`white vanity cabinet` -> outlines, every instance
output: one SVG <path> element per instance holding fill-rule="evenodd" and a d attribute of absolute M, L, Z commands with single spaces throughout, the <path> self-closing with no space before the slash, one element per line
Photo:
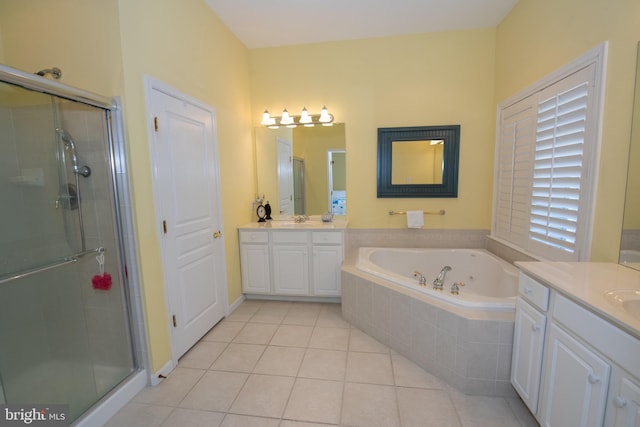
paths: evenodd
<path fill-rule="evenodd" d="M 254 294 L 267 294 L 271 293 L 271 276 L 268 234 L 263 232 L 249 231 L 240 231 L 239 234 L 240 245 L 241 273 L 243 292 Z"/>
<path fill-rule="evenodd" d="M 343 237 L 342 233 L 318 231 L 313 231 L 312 236 L 313 278 L 313 291 L 314 295 L 332 297 L 341 295 L 340 278 L 340 270 L 343 260 Z"/>
<path fill-rule="evenodd" d="M 607 421 L 606 425 L 610 425 L 614 427 L 640 427 L 640 382 L 638 382 L 625 373 L 618 375 L 614 372 L 611 386 L 610 401 L 610 410 L 607 414 Z"/>
<path fill-rule="evenodd" d="M 304 231 L 272 231 L 271 235 L 273 243 L 272 247 L 273 279 L 273 288 L 274 294 L 281 295 L 309 295 L 309 263 L 308 232 Z"/>
<path fill-rule="evenodd" d="M 511 380 L 514 387 L 542 426 L 556 427 L 573 426 L 631 426 L 640 427 L 639 405 L 640 399 L 640 340 L 569 298 L 558 290 L 536 280 L 521 272 L 516 314 Z"/>
<path fill-rule="evenodd" d="M 286 230 L 268 227 L 257 229 L 239 229 L 243 294 L 252 295 L 327 298 L 335 299 L 341 296 L 340 275 L 344 250 L 344 234 L 343 229 L 318 230 L 314 229 L 294 229 Z"/>

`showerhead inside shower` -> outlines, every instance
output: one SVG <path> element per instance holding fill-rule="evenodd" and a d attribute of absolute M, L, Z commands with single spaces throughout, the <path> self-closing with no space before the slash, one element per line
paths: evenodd
<path fill-rule="evenodd" d="M 78 155 L 75 143 L 73 139 L 69 133 L 65 129 L 61 128 L 56 128 L 56 132 L 57 132 L 64 143 L 65 152 L 66 151 L 70 152 L 73 171 L 75 174 L 87 177 L 91 175 L 91 169 L 87 166 L 79 166 L 78 161 Z"/>

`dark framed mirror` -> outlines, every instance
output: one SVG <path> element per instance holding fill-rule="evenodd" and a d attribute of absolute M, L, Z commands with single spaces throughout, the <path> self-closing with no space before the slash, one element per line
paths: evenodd
<path fill-rule="evenodd" d="M 416 198 L 427 197 L 457 197 L 460 135 L 460 125 L 448 125 L 444 126 L 434 126 L 379 128 L 378 133 L 377 198 L 398 197 Z"/>

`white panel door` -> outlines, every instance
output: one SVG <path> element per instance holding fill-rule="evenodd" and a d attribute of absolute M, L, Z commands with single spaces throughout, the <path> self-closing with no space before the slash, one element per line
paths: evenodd
<path fill-rule="evenodd" d="M 546 317 L 520 298 L 517 301 L 511 376 L 511 383 L 533 414 L 537 413 L 539 389 L 540 385 Z"/>
<path fill-rule="evenodd" d="M 152 117 L 154 121 L 155 187 L 161 225 L 163 267 L 172 335 L 172 352 L 175 360 L 180 357 L 226 314 L 226 280 L 224 270 L 224 245 L 221 236 L 220 199 L 218 177 L 218 169 L 213 117 L 213 112 L 187 100 L 178 98 L 153 88 L 150 95 Z"/>
<path fill-rule="evenodd" d="M 545 383 L 545 394 L 541 410 L 542 418 L 542 425 L 546 427 L 563 427 L 570 426 L 591 427 L 602 426 L 609 381 L 610 365 L 596 354 L 587 348 L 557 326 L 552 322 L 548 340 L 548 351 L 545 356 L 546 364 L 544 379 Z"/>
<path fill-rule="evenodd" d="M 640 427 L 640 385 L 625 377 L 623 377 L 620 383 L 620 388 L 618 393 L 612 393 L 611 399 L 615 412 L 615 416 L 614 427 Z"/>
<path fill-rule="evenodd" d="M 278 136 L 277 141 L 278 152 L 277 159 L 278 188 L 279 212 L 282 215 L 293 215 L 293 207 L 292 203 L 293 199 L 293 182 L 292 143 L 279 137 Z"/>

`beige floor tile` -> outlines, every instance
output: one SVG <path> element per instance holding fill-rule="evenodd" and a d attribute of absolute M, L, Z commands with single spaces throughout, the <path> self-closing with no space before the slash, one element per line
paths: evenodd
<path fill-rule="evenodd" d="M 312 311 L 292 309 L 291 308 L 281 323 L 285 324 L 294 325 L 311 326 L 315 326 L 320 310 L 310 310 Z"/>
<path fill-rule="evenodd" d="M 203 375 L 206 371 L 198 369 L 193 369 L 177 367 L 169 374 L 168 378 L 164 380 L 159 384 L 153 387 L 147 387 L 135 396 L 133 402 L 177 406 Z"/>
<path fill-rule="evenodd" d="M 266 417 L 281 417 L 293 386 L 294 378 L 290 377 L 263 375 L 252 374 L 238 395 L 230 410 L 231 413 Z"/>
<path fill-rule="evenodd" d="M 186 408 L 215 411 L 227 411 L 243 386 L 247 379 L 248 375 L 243 373 L 212 371 L 208 371 L 192 389 L 178 406 Z"/>
<path fill-rule="evenodd" d="M 222 427 L 279 427 L 280 419 L 246 416 L 244 415 L 228 414 L 225 418 L 221 426 Z"/>
<path fill-rule="evenodd" d="M 268 346 L 257 364 L 253 372 L 259 374 L 290 376 L 296 376 L 302 361 L 305 353 L 305 348 Z"/>
<path fill-rule="evenodd" d="M 459 416 L 463 426 L 468 427 L 482 427 L 486 426 L 499 427 L 520 427 L 520 424 L 505 398 L 495 397 L 466 395 L 450 388 L 449 392 Z"/>
<path fill-rule="evenodd" d="M 393 375 L 392 370 L 390 354 L 349 352 L 347 361 L 346 380 L 352 382 L 390 385 L 394 385 Z"/>
<path fill-rule="evenodd" d="M 280 427 L 315 427 L 332 426 L 336 426 L 337 424 L 312 423 L 303 422 L 299 421 L 287 420 L 282 420 L 280 424 Z"/>
<path fill-rule="evenodd" d="M 236 343 L 253 344 L 268 344 L 277 330 L 278 326 L 273 324 L 267 324 L 248 322 L 243 328 L 235 337 L 232 342 Z"/>
<path fill-rule="evenodd" d="M 398 412 L 396 404 L 395 388 L 390 386 L 366 384 L 346 383 L 344 390 L 343 406 L 341 424 L 346 426 L 361 427 L 395 427 L 400 426 Z"/>
<path fill-rule="evenodd" d="M 179 361 L 178 366 L 186 368 L 204 369 L 208 369 L 229 344 L 226 343 L 200 341 L 191 348 Z"/>
<path fill-rule="evenodd" d="M 413 362 L 398 354 L 391 355 L 395 382 L 396 386 L 424 388 L 431 389 L 440 389 L 445 390 L 448 384 L 424 370 Z"/>
<path fill-rule="evenodd" d="M 516 417 L 520 422 L 523 427 L 539 427 L 539 425 L 529 410 L 523 402 L 518 396 L 513 398 L 507 398 L 506 400 Z"/>
<path fill-rule="evenodd" d="M 168 417 L 173 408 L 168 406 L 152 405 L 137 403 L 133 402 L 128 404 L 106 423 L 104 427 L 153 427 L 160 426 L 164 420 Z"/>
<path fill-rule="evenodd" d="M 203 341 L 231 342 L 240 330 L 245 326 L 245 322 L 224 320 L 219 323 L 209 332 L 203 337 Z"/>
<path fill-rule="evenodd" d="M 280 324 L 286 315 L 288 311 L 288 307 L 282 306 L 269 306 L 265 305 L 258 310 L 252 317 L 251 322 L 257 323 Z"/>
<path fill-rule="evenodd" d="M 231 343 L 212 365 L 210 369 L 215 370 L 241 372 L 252 372 L 256 364 L 260 358 L 266 347 L 263 345 Z"/>
<path fill-rule="evenodd" d="M 433 390 L 397 387 L 396 390 L 398 402 L 400 418 L 402 427 L 460 427 L 460 425 L 455 408 L 446 390 Z"/>
<path fill-rule="evenodd" d="M 299 371 L 298 377 L 333 380 L 343 381 L 345 377 L 347 356 L 347 352 L 343 351 L 333 350 L 314 349 L 308 348 Z"/>
<path fill-rule="evenodd" d="M 349 351 L 365 352 L 380 353 L 389 353 L 389 348 L 385 345 L 376 340 L 358 329 L 352 328 L 350 334 Z"/>
<path fill-rule="evenodd" d="M 162 425 L 162 427 L 218 427 L 222 423 L 225 413 L 188 409 L 176 408 Z"/>
<path fill-rule="evenodd" d="M 279 326 L 270 344 L 278 346 L 303 347 L 307 346 L 313 330 L 313 326 L 291 325 L 283 325 L 285 324 Z"/>
<path fill-rule="evenodd" d="M 309 344 L 309 348 L 317 348 L 333 350 L 347 350 L 349 338 L 350 329 L 321 327 L 316 326 L 313 331 Z"/>
<path fill-rule="evenodd" d="M 322 310 L 319 315 L 315 326 L 325 327 L 344 328 L 350 328 L 351 325 L 345 320 L 342 317 L 341 312 L 337 312 L 332 310 Z"/>
<path fill-rule="evenodd" d="M 243 304 L 237 308 L 225 319 L 229 321 L 234 321 L 245 322 L 250 320 L 255 314 L 259 310 L 260 306 L 249 306 Z"/>
<path fill-rule="evenodd" d="M 336 424 L 340 421 L 340 416 L 343 386 L 343 382 L 298 378 L 295 383 L 283 417 L 288 419 L 302 421 L 318 422 Z"/>

